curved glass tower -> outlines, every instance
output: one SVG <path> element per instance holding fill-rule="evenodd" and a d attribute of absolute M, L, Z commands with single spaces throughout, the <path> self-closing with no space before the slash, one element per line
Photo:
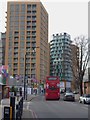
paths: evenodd
<path fill-rule="evenodd" d="M 60 77 L 60 81 L 61 80 L 71 81 L 72 79 L 72 67 L 71 52 L 71 38 L 69 34 L 65 33 L 62 33 L 54 35 L 53 33 L 53 37 L 51 41 L 50 42 L 50 75 L 53 76 L 58 76 Z"/>

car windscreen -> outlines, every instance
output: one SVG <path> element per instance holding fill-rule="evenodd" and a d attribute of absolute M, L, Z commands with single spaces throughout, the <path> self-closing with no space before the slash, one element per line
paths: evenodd
<path fill-rule="evenodd" d="M 66 95 L 73 95 L 73 93 L 68 93 L 67 91 Z"/>
<path fill-rule="evenodd" d="M 85 96 L 90 98 L 90 94 L 88 94 Z"/>

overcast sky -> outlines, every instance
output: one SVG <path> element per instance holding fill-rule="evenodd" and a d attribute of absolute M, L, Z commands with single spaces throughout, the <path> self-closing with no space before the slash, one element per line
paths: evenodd
<path fill-rule="evenodd" d="M 70 0 L 72 1 L 68 0 L 47 0 L 50 2 L 46 2 L 46 0 L 41 0 L 47 11 L 49 15 L 49 42 L 51 39 L 52 34 L 60 33 L 62 32 L 66 32 L 70 34 L 72 40 L 79 35 L 84 34 L 84 35 L 88 35 L 88 0 Z M 5 13 L 7 4 L 7 0 L 0 0 L 0 32 L 5 32 L 5 23 L 6 19 L 5 18 L 6 14 Z M 29 0 L 24 0 L 27 1 Z"/>

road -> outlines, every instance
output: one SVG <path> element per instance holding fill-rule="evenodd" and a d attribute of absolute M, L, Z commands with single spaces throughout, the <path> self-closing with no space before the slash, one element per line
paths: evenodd
<path fill-rule="evenodd" d="M 61 98 L 58 102 L 57 100 L 55 101 L 56 100 L 52 101 L 46 101 L 43 95 L 39 96 L 35 98 L 30 102 L 27 103 L 27 107 L 26 105 L 23 106 L 28 108 L 26 109 L 32 111 L 32 117 L 39 118 L 88 118 L 88 110 L 89 112 L 88 107 L 88 105 L 81 104 L 77 102 L 71 102 L 63 101 Z"/>

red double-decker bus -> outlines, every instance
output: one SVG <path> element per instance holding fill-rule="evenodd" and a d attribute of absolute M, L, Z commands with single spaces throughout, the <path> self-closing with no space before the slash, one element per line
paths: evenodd
<path fill-rule="evenodd" d="M 58 76 L 50 76 L 46 77 L 46 85 L 45 94 L 45 98 L 46 100 L 51 99 L 55 99 L 59 100 L 60 98 L 60 80 Z"/>

